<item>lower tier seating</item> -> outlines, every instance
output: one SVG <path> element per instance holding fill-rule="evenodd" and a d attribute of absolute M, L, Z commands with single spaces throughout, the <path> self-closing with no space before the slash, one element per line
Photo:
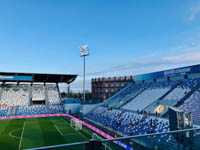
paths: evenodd
<path fill-rule="evenodd" d="M 86 117 L 107 127 L 111 128 L 127 135 L 138 135 L 150 133 L 156 133 L 169 131 L 169 121 L 165 119 L 158 118 L 146 115 L 134 113 L 132 112 L 124 112 L 121 110 L 109 108 L 102 107 L 98 107 L 98 108 L 86 114 Z"/>
<path fill-rule="evenodd" d="M 49 114 L 55 114 L 64 113 L 64 109 L 63 105 L 49 105 Z"/>
<path fill-rule="evenodd" d="M 8 113 L 9 107 L 0 107 L 0 117 L 3 117 L 8 115 Z"/>
<path fill-rule="evenodd" d="M 47 107 L 43 105 L 37 105 L 33 106 L 28 106 L 22 107 L 24 106 L 17 107 L 16 111 L 16 115 L 35 115 L 44 114 L 48 114 Z"/>

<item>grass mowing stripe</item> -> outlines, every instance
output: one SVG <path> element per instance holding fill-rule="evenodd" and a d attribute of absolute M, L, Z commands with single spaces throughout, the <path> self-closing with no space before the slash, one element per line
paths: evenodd
<path fill-rule="evenodd" d="M 44 146 L 47 146 L 61 144 L 65 144 L 66 142 L 63 136 L 61 136 L 55 128 L 52 121 L 51 122 L 51 118 L 38 118 L 40 127 L 42 131 L 43 137 L 45 144 Z"/>
<path fill-rule="evenodd" d="M 21 135 L 19 146 L 18 150 L 20 150 L 22 141 L 23 139 L 24 130 L 26 122 L 24 120 L 24 123 Z"/>
<path fill-rule="evenodd" d="M 1 135 L 3 131 L 4 133 L 4 131 L 9 125 L 11 121 L 11 119 L 7 119 L 9 120 L 1 120 L 0 127 L 0 135 Z"/>
<path fill-rule="evenodd" d="M 26 126 L 24 132 L 23 139 L 21 147 L 21 149 L 26 149 L 31 148 L 44 146 L 45 145 L 44 142 L 45 144 L 43 137 L 42 131 L 39 125 L 39 122 L 37 118 L 28 118 L 30 119 L 26 119 Z"/>
<path fill-rule="evenodd" d="M 55 122 L 51 117 L 50 119 L 52 122 L 54 126 L 60 134 L 62 137 L 63 135 L 61 131 L 57 126 L 55 123 Z M 56 119 L 56 118 L 55 117 L 55 119 Z"/>
<path fill-rule="evenodd" d="M 70 119 L 66 117 L 51 117 L 47 118 L 37 118 L 17 119 L 9 120 L 9 122 L 5 122 L 5 124 L 9 124 L 0 135 L 0 149 L 5 150 L 15 150 L 19 148 L 19 144 L 21 139 L 21 149 L 25 149 L 29 148 L 40 147 L 46 146 L 63 144 L 79 142 L 85 141 L 91 139 L 91 134 L 92 136 L 93 131 L 88 128 L 84 126 L 83 125 L 83 129 L 78 132 L 71 127 L 70 124 Z M 13 135 L 20 137 L 22 134 L 22 138 L 19 139 L 10 137 L 9 133 L 13 131 Z M 67 150 L 81 150 L 83 145 L 79 147 L 67 148 Z M 54 123 L 56 126 L 61 132 L 64 136 L 61 136 L 56 128 L 55 129 Z M 21 128 L 21 131 L 14 132 L 14 130 L 19 129 Z M 59 150 L 66 150 L 66 148 L 59 148 Z M 24 126 L 24 130 L 23 132 L 23 136 L 22 133 L 22 127 Z M 0 120 L 0 128 L 2 122 Z"/>
<path fill-rule="evenodd" d="M 3 132 L 1 132 L 0 137 L 0 149 L 5 150 L 17 150 L 19 146 L 20 139 L 14 138 L 10 136 L 9 137 L 9 133 L 13 131 L 14 130 L 21 128 L 22 129 L 25 119 L 12 119 L 8 121 L 8 122 L 4 120 L 2 121 L 1 119 L 0 124 L 6 123 L 5 124 L 7 125 Z M 15 132 L 15 136 L 21 137 L 19 136 L 21 136 L 21 132 Z M 8 123 L 9 121 L 9 125 Z"/>
<path fill-rule="evenodd" d="M 93 131 L 87 127 L 85 127 L 84 124 L 82 130 L 78 131 L 80 132 L 86 136 L 90 139 L 92 138 L 92 134 L 95 133 L 99 135 L 100 136 L 105 139 L 106 138 L 97 133 Z M 110 143 L 109 144 L 109 145 L 112 149 L 117 150 L 124 150 L 124 149 L 112 142 Z M 69 123 L 70 123 L 70 119 L 66 117 L 62 117 L 61 116 L 62 120 L 64 120 Z"/>

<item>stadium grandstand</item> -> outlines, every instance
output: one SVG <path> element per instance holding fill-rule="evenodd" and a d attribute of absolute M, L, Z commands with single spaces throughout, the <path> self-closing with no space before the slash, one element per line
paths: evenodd
<path fill-rule="evenodd" d="M 8 149 L 30 149 L 34 150 L 51 149 L 62 149 L 93 150 L 91 149 L 100 150 L 104 149 L 115 150 L 120 150 L 125 149 L 130 150 L 153 149 L 174 150 L 200 150 L 200 140 L 200 65 L 196 65 L 186 67 L 157 72 L 141 75 L 133 76 L 133 81 L 117 93 L 102 103 L 89 105 L 81 104 L 80 99 L 70 99 L 62 103 L 58 83 L 65 83 L 70 84 L 76 79 L 77 75 L 47 74 L 23 73 L 0 73 L 1 86 L 0 87 L 0 113 L 1 117 L 0 132 L 0 143 L 4 149 L 7 147 L 1 140 L 6 139 L 15 138 L 15 144 L 10 145 Z"/>
<path fill-rule="evenodd" d="M 1 83 L 0 88 L 0 117 L 9 116 L 31 115 L 46 114 L 51 114 L 62 113 L 64 112 L 63 105 L 62 105 L 58 83 L 65 83 L 69 84 L 75 80 L 76 75 L 49 74 L 47 74 L 25 73 L 18 73 L 0 72 L 0 79 Z"/>
<path fill-rule="evenodd" d="M 119 92 L 107 100 L 106 102 L 102 103 L 102 106 L 111 107 L 117 109 L 126 110 L 137 113 L 143 113 L 145 112 L 149 114 L 156 115 L 163 117 L 167 116 L 167 107 L 175 107 L 182 108 L 191 112 L 193 116 L 193 121 L 198 124 L 200 121 L 200 89 L 200 64 L 192 66 L 174 69 L 158 72 L 141 75 L 134 76 L 134 81 L 135 82 L 131 83 Z"/>
<path fill-rule="evenodd" d="M 192 117 L 191 122 L 193 122 L 194 126 L 189 128 L 195 127 L 199 129 L 200 121 L 200 65 L 195 65 L 191 66 L 180 68 L 157 72 L 146 74 L 134 76 L 134 81 L 128 85 L 120 91 L 99 105 L 94 109 L 86 114 L 85 118 L 103 127 L 105 127 L 121 136 L 137 136 L 149 134 L 156 134 L 168 132 L 172 131 L 171 126 L 175 125 L 170 123 L 169 118 L 172 117 L 168 112 L 169 108 L 175 108 L 183 110 L 191 113 Z M 159 147 L 165 150 L 164 146 L 169 147 L 165 149 L 176 149 L 176 148 L 179 143 L 175 138 L 175 136 L 165 134 L 158 137 L 152 138 L 150 142 L 145 139 L 138 142 L 144 142 L 143 144 L 147 147 L 153 143 L 159 145 L 161 146 Z M 196 132 L 193 136 L 198 135 L 197 137 L 193 138 L 194 144 L 196 141 L 196 145 L 191 145 L 185 149 L 192 149 L 196 149 L 195 146 L 199 148 L 200 148 L 199 144 L 197 144 L 200 140 L 199 136 L 200 132 Z M 185 121 L 181 118 L 182 123 Z M 149 143 L 147 145 L 145 143 Z M 138 143 L 137 141 L 134 142 Z"/>
<path fill-rule="evenodd" d="M 1 54 L 0 65 L 0 150 L 200 150 L 200 0 L 63 0 L 0 0 L 0 50 Z"/>

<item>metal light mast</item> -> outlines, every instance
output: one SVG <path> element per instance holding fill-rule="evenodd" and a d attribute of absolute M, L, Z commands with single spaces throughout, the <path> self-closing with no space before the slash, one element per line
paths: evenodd
<path fill-rule="evenodd" d="M 89 50 L 87 45 L 82 45 L 84 46 L 80 47 L 80 57 L 83 57 L 83 102 L 85 102 L 85 57 L 89 55 Z"/>

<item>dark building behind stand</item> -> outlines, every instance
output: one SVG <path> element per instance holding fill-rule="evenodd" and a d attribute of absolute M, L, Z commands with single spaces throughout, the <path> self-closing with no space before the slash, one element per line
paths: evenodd
<path fill-rule="evenodd" d="M 119 91 L 123 88 L 128 84 L 134 81 L 132 76 L 124 76 L 122 77 L 110 77 L 104 78 L 106 77 L 98 78 L 93 78 L 91 81 L 92 95 L 92 99 L 97 99 L 103 101 L 107 99 Z"/>

